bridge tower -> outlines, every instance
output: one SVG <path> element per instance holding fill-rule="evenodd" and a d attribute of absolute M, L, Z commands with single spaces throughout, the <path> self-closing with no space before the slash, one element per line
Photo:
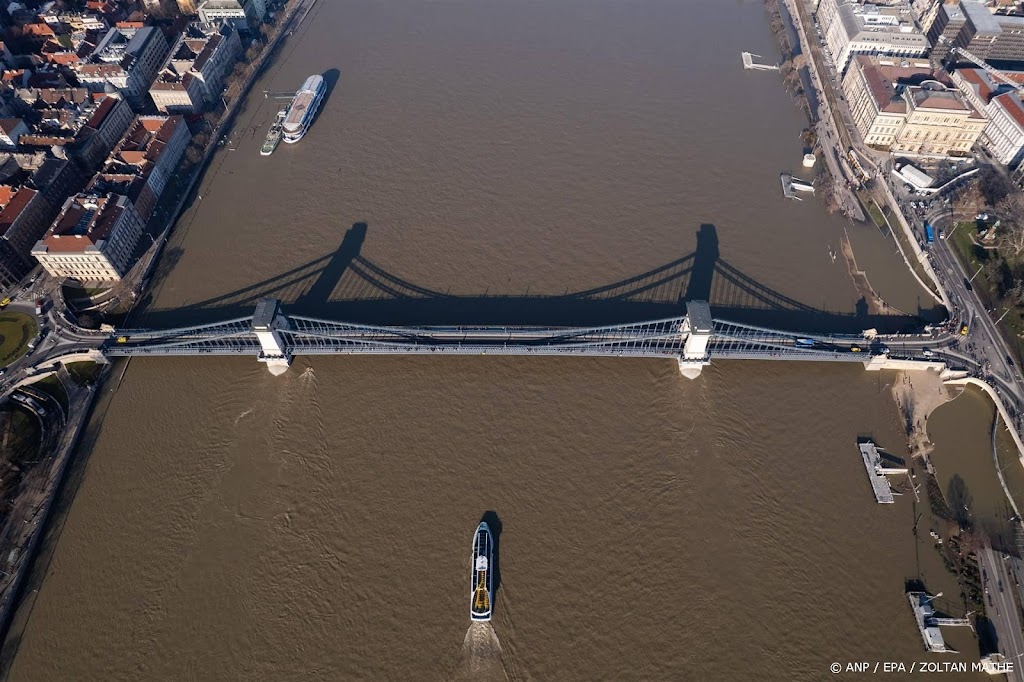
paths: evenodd
<path fill-rule="evenodd" d="M 678 362 L 681 374 L 688 379 L 694 379 L 699 376 L 704 366 L 710 364 L 710 359 L 707 348 L 713 329 L 713 321 L 711 316 L 709 304 L 704 301 L 689 301 L 687 305 L 687 314 L 681 327 L 680 331 L 684 339 L 684 351 Z"/>
<path fill-rule="evenodd" d="M 260 343 L 261 349 L 257 360 L 265 363 L 272 374 L 276 376 L 284 373 L 290 365 L 291 357 L 284 349 L 284 343 L 278 330 L 289 328 L 288 318 L 280 313 L 279 309 L 280 301 L 270 298 L 263 298 L 257 304 L 252 323 L 253 331 Z"/>

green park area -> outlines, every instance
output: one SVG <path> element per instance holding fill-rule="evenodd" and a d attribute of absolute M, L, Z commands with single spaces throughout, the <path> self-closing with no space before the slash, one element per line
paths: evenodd
<path fill-rule="evenodd" d="M 37 324 L 35 318 L 29 314 L 18 312 L 0 312 L 0 367 L 6 367 L 26 353 L 28 349 L 28 343 L 37 335 Z"/>

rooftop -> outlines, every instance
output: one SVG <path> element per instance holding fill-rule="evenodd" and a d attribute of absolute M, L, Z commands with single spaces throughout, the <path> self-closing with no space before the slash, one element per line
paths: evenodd
<path fill-rule="evenodd" d="M 984 35 L 1001 33 L 1000 23 L 994 15 L 981 3 L 974 0 L 962 0 L 960 7 L 965 15 L 968 17 L 978 33 Z"/>
<path fill-rule="evenodd" d="M 915 108 L 942 109 L 952 111 L 973 111 L 973 107 L 966 103 L 958 91 L 946 90 L 935 90 L 930 88 L 914 87 L 908 89 L 908 93 L 912 100 Z"/>
<path fill-rule="evenodd" d="M 133 165 L 140 165 L 145 161 L 156 162 L 165 149 L 168 142 L 177 131 L 178 127 L 186 125 L 182 116 L 139 116 L 135 121 L 112 152 L 110 159 Z"/>
<path fill-rule="evenodd" d="M 957 73 L 978 96 L 983 102 L 988 103 L 999 90 L 1008 88 L 1009 86 L 996 81 L 989 73 L 979 68 L 964 68 L 957 70 Z M 1002 75 L 1015 82 L 1024 84 L 1024 71 L 1015 71 L 1001 70 Z"/>
<path fill-rule="evenodd" d="M 5 235 L 20 215 L 36 195 L 36 190 L 23 187 L 16 192 L 0 213 L 0 235 Z"/>
<path fill-rule="evenodd" d="M 1020 129 L 1024 132 L 1024 104 L 1018 91 L 1010 91 L 997 96 L 992 100 L 996 105 L 1004 109 L 1011 117 Z"/>
<path fill-rule="evenodd" d="M 890 58 L 862 55 L 857 55 L 852 63 L 862 71 L 870 94 L 879 111 L 890 113 L 906 113 L 907 109 L 906 103 L 901 96 L 902 92 L 906 87 L 919 85 L 931 79 L 952 86 L 944 71 L 933 70 L 928 61 L 918 60 L 898 60 Z"/>
<path fill-rule="evenodd" d="M 108 239 L 128 203 L 127 198 L 120 195 L 94 196 L 80 194 L 67 199 L 59 216 L 48 230 L 42 240 L 48 251 L 69 253 L 81 252 Z"/>

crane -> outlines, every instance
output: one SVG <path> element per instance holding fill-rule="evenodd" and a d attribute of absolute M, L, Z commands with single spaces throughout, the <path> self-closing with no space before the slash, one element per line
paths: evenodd
<path fill-rule="evenodd" d="M 1017 90 L 1024 90 L 1024 83 L 1017 82 L 1007 76 L 1000 71 L 990 66 L 982 59 L 978 57 L 964 48 L 956 46 L 952 46 L 949 51 L 951 53 L 958 53 L 984 70 L 1000 82 L 1009 86 Z M 950 42 L 945 36 L 939 36 L 938 43 L 944 43 Z"/>

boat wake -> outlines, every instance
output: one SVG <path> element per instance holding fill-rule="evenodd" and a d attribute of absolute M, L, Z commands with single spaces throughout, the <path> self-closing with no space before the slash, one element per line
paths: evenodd
<path fill-rule="evenodd" d="M 508 680 L 509 676 L 505 671 L 502 661 L 502 648 L 490 622 L 474 622 L 470 626 L 466 634 L 462 650 L 461 663 L 457 672 L 453 677 L 454 680 Z"/>

